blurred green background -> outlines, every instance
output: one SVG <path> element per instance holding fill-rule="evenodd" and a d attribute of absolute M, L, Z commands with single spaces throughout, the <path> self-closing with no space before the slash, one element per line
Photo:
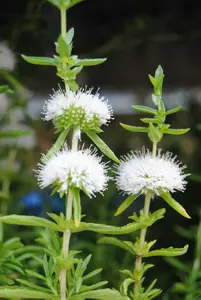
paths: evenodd
<path fill-rule="evenodd" d="M 79 53 L 83 57 L 108 57 L 105 64 L 92 68 L 86 68 L 79 77 L 80 86 L 93 86 L 95 91 L 99 88 L 101 95 L 105 96 L 113 107 L 115 119 L 111 123 L 109 127 L 105 127 L 102 137 L 118 156 L 126 153 L 132 149 L 140 149 L 143 145 L 150 147 L 147 137 L 142 134 L 134 134 L 125 131 L 120 127 L 119 122 L 140 126 L 140 115 L 134 112 L 131 107 L 134 104 L 150 105 L 152 89 L 148 79 L 148 73 L 152 74 L 160 63 L 165 71 L 164 92 L 164 101 L 168 109 L 181 104 L 184 109 L 177 114 L 169 116 L 168 122 L 175 128 L 192 128 L 188 134 L 179 137 L 165 136 L 160 145 L 163 149 L 173 152 L 188 166 L 188 172 L 192 174 L 189 178 L 186 193 L 176 193 L 176 199 L 186 208 L 192 219 L 186 220 L 172 210 L 159 197 L 152 202 L 152 210 L 167 206 L 166 218 L 155 224 L 148 232 L 148 240 L 158 238 L 157 247 L 166 247 L 171 246 L 180 247 L 190 242 L 189 252 L 180 259 L 190 263 L 193 259 L 195 244 L 195 228 L 198 224 L 201 205 L 201 132 L 198 125 L 201 121 L 201 4 L 196 1 L 152 1 L 86 0 L 68 13 L 68 28 L 75 27 L 74 53 Z M 12 173 L 11 188 L 12 195 L 6 209 L 10 213 L 22 213 L 44 216 L 46 211 L 58 212 L 63 209 L 63 201 L 56 197 L 50 198 L 50 191 L 40 191 L 35 180 L 33 171 L 40 157 L 40 152 L 46 152 L 56 138 L 51 122 L 42 122 L 40 112 L 45 100 L 60 83 L 55 74 L 54 68 L 29 65 L 21 59 L 20 54 L 46 56 L 54 55 L 54 43 L 60 31 L 59 12 L 45 1 L 31 0 L 11 0 L 0 4 L 0 40 L 5 41 L 15 53 L 17 61 L 16 69 L 13 73 L 26 89 L 22 103 L 11 96 L 9 101 L 13 103 L 14 118 L 34 128 L 36 141 L 33 149 L 17 151 L 16 159 L 20 167 Z M 118 287 L 123 277 L 117 270 L 132 267 L 134 263 L 129 255 L 111 246 L 96 245 L 96 241 L 100 236 L 93 233 L 84 233 L 73 236 L 72 248 L 82 249 L 85 254 L 92 253 L 91 269 L 103 267 L 102 278 L 109 280 L 110 285 Z M 129 211 L 118 217 L 113 217 L 115 210 L 125 197 L 118 194 L 112 182 L 104 197 L 99 196 L 92 200 L 83 197 L 83 213 L 87 213 L 86 221 L 123 225 L 127 223 L 129 214 L 142 208 L 144 198 L 139 197 Z M 179 279 L 173 267 L 161 258 L 149 259 L 157 265 L 147 273 L 147 281 L 158 277 L 158 285 L 166 291 Z M 30 236 L 37 237 L 38 231 L 16 227 L 6 226 L 5 237 L 11 237 L 13 233 L 22 236 L 24 242 L 30 244 Z M 6 120 L 8 108 L 0 95 L 0 121 L 2 127 Z M 175 230 L 177 225 L 191 230 L 192 240 L 187 240 Z M 6 146 L 1 144 L 0 157 L 4 161 L 8 153 Z M 6 78 L 0 73 L 0 84 L 8 83 Z M 6 199 L 0 199 L 2 208 Z M 86 145 L 89 141 L 83 137 L 83 141 Z M 172 296 L 168 299 L 180 299 Z"/>

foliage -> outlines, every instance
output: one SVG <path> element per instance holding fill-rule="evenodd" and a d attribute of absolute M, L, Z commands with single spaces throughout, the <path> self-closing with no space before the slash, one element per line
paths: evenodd
<path fill-rule="evenodd" d="M 185 183 L 183 169 L 171 156 L 161 156 L 156 147 L 164 135 L 178 135 L 185 134 L 190 129 L 173 129 L 166 121 L 166 117 L 179 111 L 182 107 L 177 107 L 166 111 L 162 96 L 162 91 L 164 75 L 161 66 L 157 68 L 154 76 L 148 75 L 153 87 L 152 100 L 155 108 L 139 105 L 132 106 L 138 112 L 152 115 L 141 119 L 145 126 L 133 126 L 121 123 L 122 127 L 129 131 L 140 133 L 146 133 L 152 144 L 152 153 L 147 152 L 153 165 L 157 158 L 162 158 L 164 162 L 168 162 L 177 169 L 181 187 L 172 188 L 154 185 L 156 181 L 149 173 L 140 179 L 154 180 L 153 187 L 144 186 L 136 193 L 123 190 L 128 196 L 119 207 L 114 215 L 117 216 L 128 210 L 138 196 L 145 195 L 144 207 L 139 214 L 133 213 L 129 218 L 129 223 L 123 226 L 116 226 L 100 223 L 83 221 L 81 197 L 81 191 L 90 198 L 97 192 L 103 193 L 106 187 L 106 183 L 109 178 L 106 174 L 107 166 L 91 149 L 84 151 L 80 146 L 81 134 L 85 134 L 99 149 L 103 154 L 116 163 L 117 174 L 122 164 L 127 160 L 132 159 L 131 155 L 121 160 L 99 136 L 102 131 L 99 126 L 107 123 L 101 123 L 101 118 L 98 111 L 90 111 L 90 103 L 87 98 L 93 98 L 90 91 L 78 90 L 77 76 L 85 66 L 93 66 L 104 63 L 106 58 L 88 59 L 80 59 L 78 55 L 72 53 L 73 47 L 74 29 L 70 28 L 66 33 L 66 12 L 83 0 L 48 0 L 60 11 L 61 21 L 61 32 L 55 44 L 55 55 L 51 57 L 31 56 L 21 55 L 24 60 L 34 65 L 55 67 L 57 76 L 64 82 L 65 90 L 53 96 L 47 103 L 46 109 L 52 116 L 54 109 L 57 113 L 56 118 L 52 117 L 54 125 L 59 136 L 46 155 L 43 155 L 37 173 L 38 179 L 42 188 L 50 185 L 53 190 L 52 194 L 59 192 L 60 197 L 65 199 L 65 212 L 59 214 L 47 213 L 49 218 L 16 214 L 6 215 L 7 209 L 3 211 L 0 221 L 2 223 L 24 226 L 43 227 L 41 237 L 35 240 L 43 246 L 38 248 L 31 246 L 33 251 L 39 250 L 38 256 L 29 252 L 30 248 L 25 248 L 26 254 L 23 258 L 35 261 L 34 267 L 28 264 L 28 268 L 20 264 L 21 256 L 19 239 L 9 240 L 2 244 L 2 257 L 5 257 L 2 268 L 8 267 L 19 272 L 11 283 L 12 287 L 7 286 L 0 288 L 0 296 L 6 298 L 79 300 L 90 299 L 147 300 L 152 299 L 161 294 L 162 290 L 155 287 L 156 278 L 146 288 L 144 284 L 145 274 L 153 265 L 142 262 L 143 258 L 162 256 L 172 257 L 185 254 L 189 245 L 179 248 L 172 247 L 151 250 L 157 240 L 146 241 L 146 231 L 153 224 L 164 217 L 165 209 L 160 209 L 150 213 L 149 209 L 153 198 L 158 195 L 177 212 L 187 218 L 191 218 L 182 205 L 172 198 L 171 193 L 177 190 L 184 190 Z M 91 254 L 83 258 L 80 251 L 71 249 L 71 236 L 86 231 L 110 235 L 124 235 L 140 230 L 140 237 L 133 241 L 108 236 L 99 239 L 99 244 L 110 244 L 122 248 L 135 257 L 134 270 L 125 269 L 120 272 L 127 277 L 122 283 L 119 290 L 105 287 L 108 281 L 86 282 L 103 271 L 100 268 L 87 272 Z M 12 87 L 17 90 L 24 90 L 20 83 L 6 71 L 0 71 Z M 1 134 L 0 138 L 11 139 L 21 137 L 31 132 L 11 130 L 6 133 Z M 2 191 L 2 198 L 6 199 L 10 197 L 10 178 L 6 178 L 6 186 Z M 86 102 L 84 107 L 70 104 L 80 95 L 84 95 Z M 87 123 L 90 119 L 92 114 L 95 121 L 94 127 L 82 127 L 80 121 Z M 72 105 L 71 118 L 75 118 L 75 122 L 66 124 L 68 109 Z M 93 164 L 91 169 L 83 169 L 78 178 L 78 176 L 82 163 L 86 158 L 85 168 L 89 166 L 93 158 Z M 101 178 L 94 182 L 95 173 L 93 169 L 95 162 Z M 72 145 L 68 149 L 65 143 L 66 139 L 72 132 Z M 97 96 L 100 106 L 109 109 L 105 102 Z M 68 162 L 68 158 L 72 154 L 77 154 L 77 160 Z M 102 189 L 97 187 L 100 180 L 104 181 Z M 2 91 L 11 92 L 7 87 L 3 86 Z M 16 102 L 21 104 L 16 90 Z M 12 154 L 12 168 L 15 161 L 16 152 L 13 159 Z M 63 112 L 64 118 L 59 119 Z M 5 247 L 11 243 L 11 248 Z M 65 166 L 66 160 L 70 165 Z M 56 102 L 57 96 L 61 98 Z M 111 115 L 108 110 L 109 120 Z M 78 160 L 81 165 L 76 165 Z M 8 263 L 10 258 L 13 263 Z M 58 125 L 61 120 L 62 126 Z"/>
<path fill-rule="evenodd" d="M 200 275 L 201 275 L 200 271 L 201 237 L 201 224 L 200 219 L 197 228 L 191 228 L 187 229 L 177 226 L 176 231 L 184 238 L 190 240 L 194 240 L 195 246 L 194 257 L 192 261 L 182 261 L 176 258 L 168 258 L 164 259 L 175 269 L 176 269 L 177 275 L 180 280 L 173 285 L 170 289 L 169 292 L 164 295 L 163 300 L 170 299 L 176 296 L 178 300 L 179 299 L 190 300 L 194 300 L 199 299 L 201 295 L 200 280 Z M 201 216 L 199 213 L 199 217 Z"/>

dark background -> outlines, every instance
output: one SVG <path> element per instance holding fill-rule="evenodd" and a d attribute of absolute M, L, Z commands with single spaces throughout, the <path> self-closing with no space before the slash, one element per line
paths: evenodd
<path fill-rule="evenodd" d="M 88 84 L 97 85 L 121 89 L 138 87 L 147 85 L 146 74 L 152 72 L 158 64 L 162 65 L 168 76 L 166 80 L 166 87 L 179 85 L 192 86 L 200 84 L 201 4 L 197 1 L 135 1 L 131 0 L 119 1 L 105 0 L 101 1 L 95 0 L 87 0 L 72 9 L 68 14 L 68 27 L 75 26 L 74 52 L 87 56 L 108 56 L 108 61 L 102 67 L 88 69 Z M 54 51 L 54 44 L 60 29 L 59 12 L 46 1 L 27 0 L 1 2 L 0 19 L 0 35 L 2 39 L 7 39 L 18 54 L 23 53 L 30 55 L 51 55 Z M 30 86 L 42 87 L 46 84 L 48 88 L 55 79 L 52 69 L 51 79 L 42 81 L 40 86 L 39 79 L 36 83 L 38 77 L 42 78 L 51 69 L 37 67 L 29 69 L 19 58 L 20 75 L 24 77 L 24 81 L 30 80 Z M 26 78 L 34 72 L 37 74 L 37 78 Z"/>

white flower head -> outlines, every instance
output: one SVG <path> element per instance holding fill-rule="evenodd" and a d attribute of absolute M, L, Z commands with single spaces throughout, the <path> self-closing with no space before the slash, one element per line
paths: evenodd
<path fill-rule="evenodd" d="M 51 185 L 55 188 L 56 186 L 58 193 L 67 193 L 69 188 L 75 187 L 81 189 L 89 195 L 90 197 L 96 195 L 94 194 L 98 192 L 102 194 L 107 187 L 107 182 L 109 178 L 107 175 L 107 165 L 101 162 L 101 157 L 96 155 L 96 151 L 92 151 L 89 149 L 82 149 L 77 151 L 68 149 L 65 147 L 53 156 L 46 162 L 43 164 L 39 164 L 39 168 L 36 172 L 40 187 L 44 188 Z"/>
<path fill-rule="evenodd" d="M 36 141 L 35 136 L 33 132 L 29 132 L 31 133 L 21 136 L 17 136 L 2 138 L 0 140 L 0 144 L 1 146 L 10 147 L 14 147 L 22 149 L 27 149 L 27 150 L 31 149 L 36 145 Z M 7 124 L 1 127 L 1 132 L 18 131 L 29 131 L 33 129 L 28 126 L 24 124 L 18 123 L 16 124 Z"/>
<path fill-rule="evenodd" d="M 118 189 L 130 195 L 132 194 L 145 193 L 150 192 L 157 195 L 160 195 L 160 191 L 167 192 L 184 191 L 187 183 L 185 179 L 189 174 L 184 174 L 183 170 L 187 167 L 186 166 L 182 166 L 180 162 L 176 160 L 176 156 L 169 152 L 162 154 L 161 150 L 158 150 L 156 157 L 152 157 L 151 152 L 144 150 L 142 152 L 138 151 L 132 152 L 128 155 L 123 157 L 119 166 L 117 166 L 116 177 L 116 182 Z"/>
<path fill-rule="evenodd" d="M 11 51 L 6 42 L 0 42 L 0 68 L 9 71 L 13 71 L 15 67 L 16 63 L 16 58 L 13 52 Z"/>
<path fill-rule="evenodd" d="M 65 92 L 60 89 L 53 94 L 50 99 L 46 101 L 44 108 L 43 114 L 46 121 L 51 120 L 55 123 L 56 128 L 60 131 L 64 130 L 69 126 L 75 129 L 79 128 L 81 131 L 94 130 L 100 130 L 100 125 L 105 125 L 109 122 L 112 117 L 113 112 L 111 107 L 104 98 L 105 97 L 100 97 L 99 93 L 92 94 L 92 89 L 88 90 L 81 89 L 76 92 L 70 91 L 66 94 Z"/>

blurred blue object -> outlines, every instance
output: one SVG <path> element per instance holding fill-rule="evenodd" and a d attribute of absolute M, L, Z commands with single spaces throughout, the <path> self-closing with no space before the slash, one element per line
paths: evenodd
<path fill-rule="evenodd" d="M 20 199 L 20 210 L 22 210 L 25 214 L 43 217 L 47 217 L 47 216 L 46 212 L 50 212 L 58 214 L 61 212 L 64 212 L 65 208 L 64 201 L 64 199 L 61 199 L 57 194 L 53 196 L 52 197 L 50 192 L 44 191 L 34 190 L 36 191 L 32 191 L 25 195 Z"/>

